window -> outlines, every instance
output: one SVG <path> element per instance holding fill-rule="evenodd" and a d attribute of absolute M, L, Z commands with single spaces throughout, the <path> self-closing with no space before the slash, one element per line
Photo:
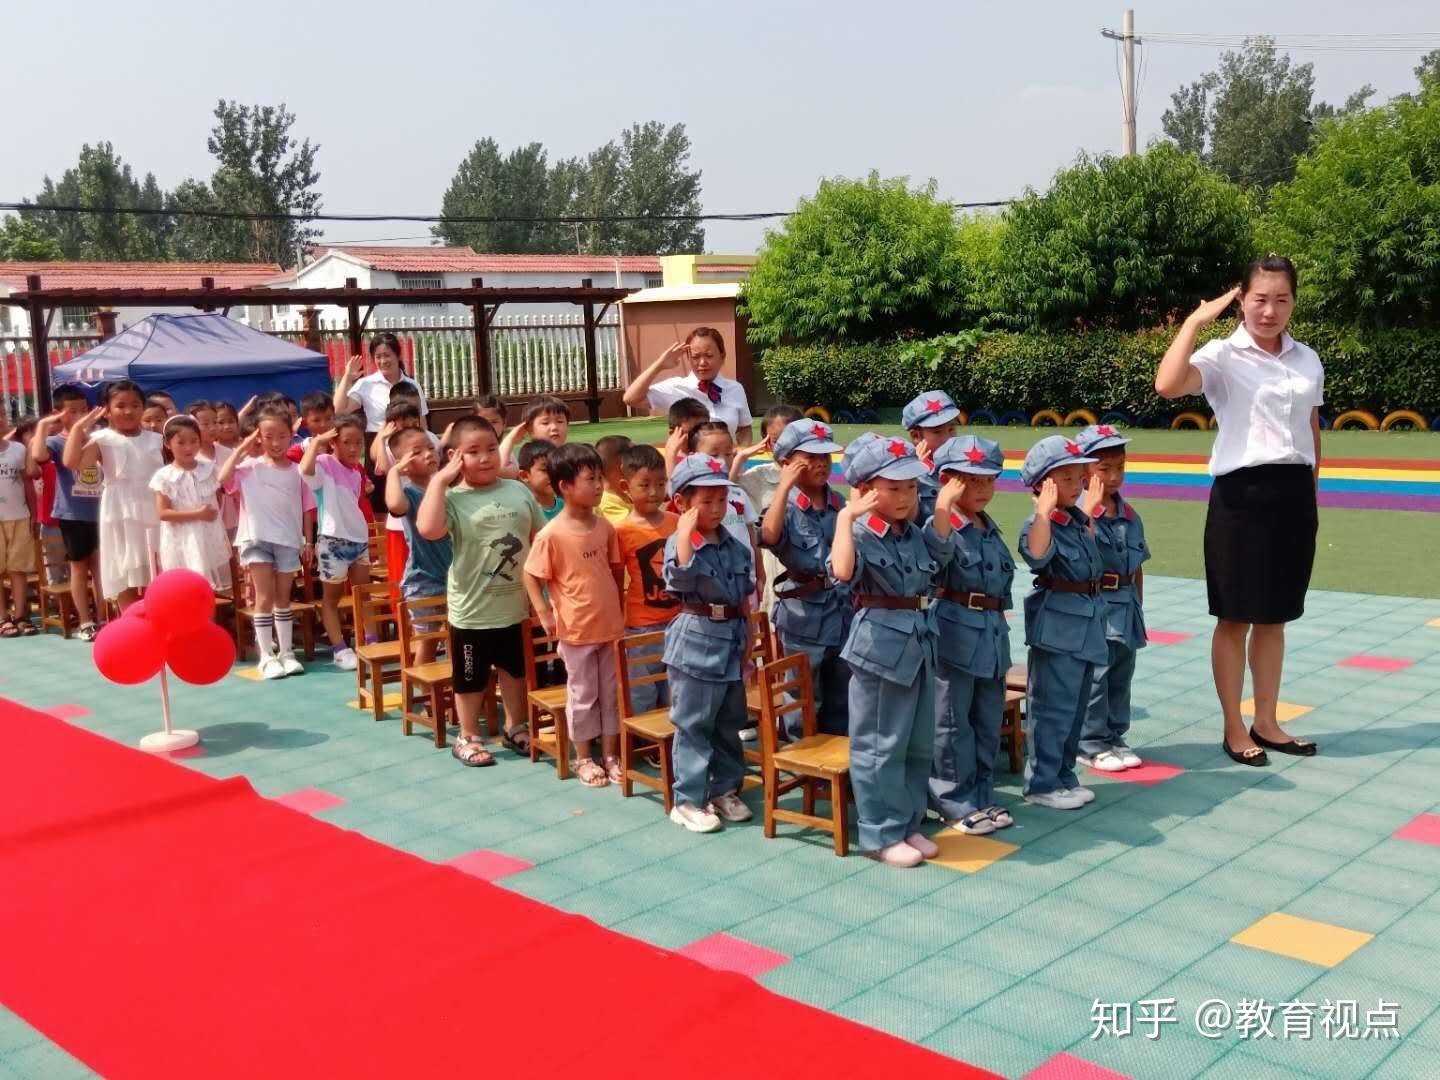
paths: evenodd
<path fill-rule="evenodd" d="M 425 289 L 438 290 L 446 287 L 443 274 L 410 272 L 396 272 L 397 286 L 404 289 Z M 405 303 L 404 307 L 437 307 L 442 305 L 434 301 Z"/>
<path fill-rule="evenodd" d="M 0 334 L 8 334 L 12 332 L 12 325 L 9 305 L 0 305 Z"/>
<path fill-rule="evenodd" d="M 61 312 L 62 329 L 68 329 L 72 326 L 89 329 L 96 325 L 95 319 L 97 308 L 93 307 L 62 307 Z"/>
<path fill-rule="evenodd" d="M 664 282 L 663 275 L 657 274 L 645 274 L 643 287 L 647 289 L 663 287 Z"/>

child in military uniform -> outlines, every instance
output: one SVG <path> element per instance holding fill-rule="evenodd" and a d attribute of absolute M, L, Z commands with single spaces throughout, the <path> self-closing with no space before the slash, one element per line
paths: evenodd
<path fill-rule="evenodd" d="M 1142 605 L 1142 563 L 1150 557 L 1141 517 L 1119 493 L 1124 481 L 1128 439 L 1107 424 L 1086 427 L 1076 439 L 1083 453 L 1098 460 L 1087 468 L 1087 478 L 1100 478 L 1104 496 L 1094 512 L 1095 536 L 1102 557 L 1101 596 L 1105 602 L 1108 660 L 1095 668 L 1087 713 L 1082 729 L 1077 760 L 1098 771 L 1116 772 L 1141 765 L 1141 758 L 1125 743 L 1130 724 L 1131 687 L 1136 665 L 1136 651 L 1147 644 Z"/>
<path fill-rule="evenodd" d="M 1095 668 L 1107 662 L 1105 602 L 1099 597 L 1103 564 L 1089 515 L 1101 501 L 1102 487 L 1097 477 L 1086 486 L 1083 468 L 1097 460 L 1084 455 L 1079 445 L 1063 436 L 1047 436 L 1030 449 L 1021 468 L 1020 480 L 1034 492 L 1035 512 L 1022 526 L 1018 551 L 1035 574 L 1034 587 L 1024 601 L 1028 652 L 1027 735 L 1024 795 L 1029 802 L 1055 809 L 1077 809 L 1094 799 L 1094 792 L 1080 785 L 1073 768 Z"/>
<path fill-rule="evenodd" d="M 923 524 L 930 520 L 940 485 L 934 470 L 934 452 L 954 435 L 959 411 L 950 396 L 943 391 L 933 390 L 921 394 L 911 400 L 902 411 L 902 423 L 914 444 L 916 455 L 926 470 L 926 475 L 919 479 L 919 521 Z"/>

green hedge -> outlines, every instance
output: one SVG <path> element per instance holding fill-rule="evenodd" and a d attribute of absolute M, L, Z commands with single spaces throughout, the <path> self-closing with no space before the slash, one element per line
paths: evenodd
<path fill-rule="evenodd" d="M 926 341 L 774 347 L 765 351 L 760 361 L 767 385 L 780 399 L 805 407 L 816 403 L 832 408 L 877 408 L 898 406 L 927 389 L 945 388 L 963 408 L 1017 409 L 1030 413 L 1041 408 L 1123 410 L 1139 418 L 1168 417 L 1186 409 L 1205 408 L 1199 397 L 1166 402 L 1153 391 L 1155 369 L 1174 335 L 1169 329 L 1134 333 L 1103 330 L 1060 333 L 965 333 Z M 1326 411 L 1332 415 L 1350 408 L 1365 408 L 1380 414 L 1399 409 L 1414 409 L 1429 418 L 1440 414 L 1440 330 L 1354 329 L 1297 323 L 1293 335 L 1317 350 L 1326 369 Z M 1231 332 L 1233 323 L 1207 329 L 1201 341 Z"/>

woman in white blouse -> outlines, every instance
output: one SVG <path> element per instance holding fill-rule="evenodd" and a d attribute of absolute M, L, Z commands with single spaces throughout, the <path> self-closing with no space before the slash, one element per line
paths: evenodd
<path fill-rule="evenodd" d="M 709 409 L 712 419 L 726 423 L 734 436 L 737 445 L 749 445 L 753 440 L 753 422 L 745 389 L 742 384 L 721 374 L 726 355 L 723 337 L 718 330 L 710 327 L 700 327 L 691 331 L 683 342 L 676 342 L 635 378 L 625 391 L 624 402 L 635 409 L 647 409 L 651 414 L 664 414 L 677 400 L 693 397 Z M 682 359 L 689 370 L 679 375 L 656 381 L 662 371 L 681 367 Z"/>
<path fill-rule="evenodd" d="M 351 358 L 341 379 L 334 391 L 332 404 L 336 413 L 363 412 L 366 435 L 364 442 L 367 451 L 385 424 L 385 415 L 393 388 L 402 381 L 413 385 L 419 398 L 418 405 L 424 423 L 429 407 L 418 383 L 405 374 L 401 365 L 401 346 L 396 334 L 386 332 L 373 337 L 370 348 L 370 356 L 378 370 L 363 377 L 364 357 L 356 355 Z M 365 467 L 372 486 L 370 496 L 372 507 L 377 515 L 386 512 L 384 497 L 385 477 L 375 470 L 375 462 L 369 461 Z"/>
<path fill-rule="evenodd" d="M 1169 399 L 1203 392 L 1220 425 L 1210 461 L 1212 484 L 1203 541 L 1210 613 L 1218 619 L 1212 639 L 1212 669 L 1224 716 L 1223 749 L 1234 761 L 1251 766 L 1268 765 L 1267 750 L 1300 756 L 1314 755 L 1315 743 L 1287 736 L 1277 724 L 1276 711 L 1284 657 L 1284 623 L 1301 617 L 1315 554 L 1320 443 L 1318 410 L 1323 401 L 1324 371 L 1317 354 L 1285 333 L 1295 303 L 1296 273 L 1291 260 L 1273 255 L 1248 264 L 1240 287 L 1201 305 L 1188 317 L 1160 363 L 1155 382 L 1157 393 Z M 1232 334 L 1195 349 L 1197 333 L 1227 310 L 1238 296 L 1243 320 Z M 1239 711 L 1248 654 L 1256 714 L 1248 731 Z"/>

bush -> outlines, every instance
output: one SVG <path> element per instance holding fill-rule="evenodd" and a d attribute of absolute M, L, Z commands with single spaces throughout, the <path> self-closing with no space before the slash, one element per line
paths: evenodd
<path fill-rule="evenodd" d="M 1145 419 L 1168 417 L 1186 409 L 1204 408 L 1203 398 L 1164 401 L 1152 389 L 1155 371 L 1174 334 L 1169 330 L 1133 332 L 1097 330 L 1083 332 L 960 334 L 925 341 L 781 347 L 765 351 L 761 364 L 768 387 L 781 399 L 803 407 L 819 403 L 828 407 L 875 408 L 901 405 L 925 389 L 947 389 L 963 408 L 1018 409 L 1028 414 L 1045 407 L 1063 411 L 1084 407 L 1100 412 L 1116 408 Z M 1364 408 L 1380 413 L 1410 407 L 1429 417 L 1440 413 L 1440 332 L 1415 330 L 1361 330 L 1297 323 L 1293 335 L 1317 350 L 1326 368 L 1326 411 L 1332 415 L 1349 408 Z M 1201 341 L 1231 333 L 1233 324 L 1208 328 Z"/>

